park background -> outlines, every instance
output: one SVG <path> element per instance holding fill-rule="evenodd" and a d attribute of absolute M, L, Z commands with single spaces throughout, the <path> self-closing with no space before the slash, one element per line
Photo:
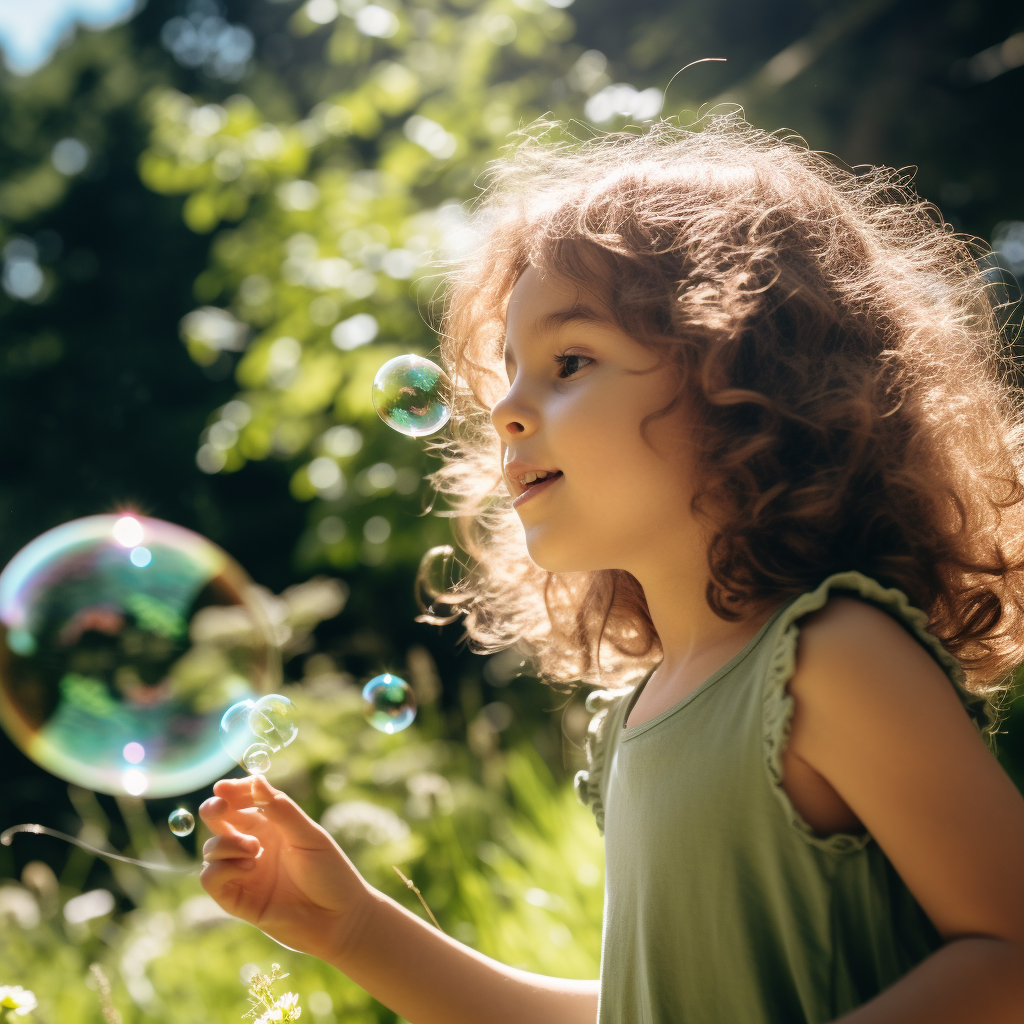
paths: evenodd
<path fill-rule="evenodd" d="M 193 528 L 222 546 L 275 596 L 288 693 L 301 709 L 300 736 L 270 775 L 331 830 L 373 882 L 419 912 L 391 865 L 413 877 L 445 930 L 498 959 L 551 974 L 596 977 L 600 935 L 603 848 L 591 817 L 571 792 L 588 718 L 582 697 L 549 691 L 512 651 L 481 658 L 460 645 L 460 628 L 417 624 L 413 579 L 422 552 L 451 539 L 447 520 L 432 513 L 424 475 L 435 465 L 420 443 L 386 429 L 369 406 L 373 372 L 391 355 L 435 348 L 429 305 L 439 292 L 438 261 L 465 246 L 465 208 L 481 172 L 518 128 L 545 114 L 574 119 L 578 137 L 670 115 L 688 123 L 714 103 L 739 103 L 758 127 L 792 130 L 848 163 L 916 167 L 916 185 L 953 226 L 993 245 L 984 267 L 1010 299 L 1024 264 L 1024 143 L 1019 127 L 1024 91 L 1024 18 L 1017 4 L 971 0 L 417 0 L 155 0 L 134 9 L 127 0 L 0 0 L 0 244 L 0 565 L 42 531 L 76 517 L 128 508 Z M 98 859 L 49 838 L 24 836 L 0 852 L 0 984 L 32 988 L 40 1003 L 31 1019 L 59 1024 L 113 1021 L 88 967 L 101 963 L 124 1022 L 215 1024 L 239 1020 L 247 1007 L 244 978 L 278 960 L 314 1024 L 396 1021 L 342 976 L 222 916 L 190 877 L 172 879 Z M 205 835 L 178 842 L 162 822 L 178 802 L 99 797 L 46 774 L 0 736 L 0 826 L 37 821 L 134 856 L 185 864 Z M 409 678 L 422 705 L 416 725 L 392 738 L 366 728 L 356 686 L 384 669 Z M 999 752 L 1018 784 L 1024 782 L 1024 724 L 1011 712 Z M 182 797 L 194 811 L 206 792 Z"/>

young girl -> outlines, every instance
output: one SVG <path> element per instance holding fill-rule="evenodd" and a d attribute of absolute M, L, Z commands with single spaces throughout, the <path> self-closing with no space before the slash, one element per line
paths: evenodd
<path fill-rule="evenodd" d="M 473 572 L 460 598 L 470 638 L 484 651 L 520 642 L 552 683 L 601 682 L 580 789 L 606 833 L 607 872 L 601 979 L 562 981 L 506 967 L 452 940 L 367 885 L 327 833 L 262 778 L 219 782 L 201 813 L 215 834 L 204 849 L 203 886 L 224 907 L 286 944 L 332 963 L 413 1024 L 823 1024 L 992 1024 L 1024 1021 L 1024 803 L 986 745 L 998 699 L 1024 654 L 1024 426 L 994 315 L 970 251 L 894 171 L 854 173 L 727 114 L 694 133 L 667 124 L 578 146 L 529 143 L 498 167 L 477 215 L 481 244 L 453 279 L 443 337 L 444 356 L 457 388 L 454 438 L 435 484 L 453 499 Z"/>

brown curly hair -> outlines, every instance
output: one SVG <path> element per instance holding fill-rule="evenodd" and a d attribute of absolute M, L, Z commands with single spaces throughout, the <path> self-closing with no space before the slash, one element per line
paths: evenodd
<path fill-rule="evenodd" d="M 463 616 L 472 649 L 491 652 L 518 642 L 540 674 L 556 686 L 583 680 L 614 684 L 655 664 L 661 651 L 640 584 L 625 571 L 554 574 L 532 563 L 501 475 L 499 445 L 488 412 L 509 387 L 503 368 L 504 315 L 512 286 L 531 264 L 605 296 L 617 326 L 679 367 L 681 384 L 672 408 L 685 400 L 693 413 L 698 486 L 693 509 L 710 524 L 708 605 L 726 620 L 806 592 L 831 573 L 852 568 L 900 590 L 930 616 L 930 629 L 964 667 L 971 690 L 995 699 L 1024 658 L 1024 483 L 1024 429 L 1016 373 L 979 265 L 980 243 L 953 234 L 935 207 L 918 198 L 907 174 L 886 168 L 847 169 L 793 137 L 756 130 L 736 112 L 708 116 L 689 129 L 663 121 L 640 133 L 622 132 L 581 142 L 549 139 L 557 124 L 540 125 L 492 167 L 473 215 L 477 243 L 450 271 L 441 330 L 442 359 L 455 385 L 453 427 L 432 483 L 449 501 L 458 541 L 468 556 L 463 577 L 447 596 L 420 576 L 431 602 L 423 619 L 440 622 L 445 601 Z"/>

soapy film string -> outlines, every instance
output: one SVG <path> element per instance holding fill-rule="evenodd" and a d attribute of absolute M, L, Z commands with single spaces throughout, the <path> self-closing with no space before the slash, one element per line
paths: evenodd
<path fill-rule="evenodd" d="M 102 850 L 68 834 L 34 823 L 26 823 L 9 827 L 0 834 L 0 845 L 11 846 L 14 835 L 20 833 L 41 834 L 60 839 L 98 856 L 154 870 L 191 874 L 198 869 L 178 867 L 143 861 L 107 851 Z M 434 925 L 439 931 L 443 931 L 418 888 L 396 865 L 392 867 L 402 881 L 419 899 Z"/>
<path fill-rule="evenodd" d="M 41 834 L 60 839 L 97 856 L 153 870 L 175 873 L 194 874 L 199 869 L 174 866 L 140 860 L 97 848 L 71 835 L 35 823 L 27 823 L 9 827 L 0 834 L 0 845 L 11 846 L 14 834 L 20 833 Z"/>

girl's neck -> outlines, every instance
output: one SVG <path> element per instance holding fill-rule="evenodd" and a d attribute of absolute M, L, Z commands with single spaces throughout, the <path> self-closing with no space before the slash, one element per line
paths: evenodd
<path fill-rule="evenodd" d="M 661 679 L 689 674 L 726 654 L 723 664 L 752 638 L 773 612 L 775 606 L 750 611 L 737 621 L 726 621 L 713 612 L 706 602 L 706 587 L 710 578 L 704 550 L 694 551 L 673 551 L 674 557 L 653 558 L 645 568 L 633 573 L 643 588 L 651 618 L 660 640 L 664 657 L 657 671 Z"/>

